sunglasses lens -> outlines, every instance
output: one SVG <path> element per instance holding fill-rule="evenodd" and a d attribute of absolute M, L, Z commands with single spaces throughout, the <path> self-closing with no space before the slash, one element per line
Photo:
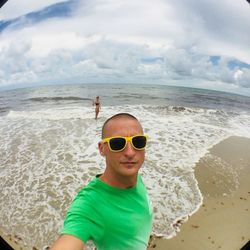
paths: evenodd
<path fill-rule="evenodd" d="M 126 142 L 125 138 L 112 138 L 111 140 L 110 138 L 109 144 L 111 149 L 115 151 L 117 151 L 122 150 L 125 146 Z"/>
<path fill-rule="evenodd" d="M 135 136 L 134 138 L 133 136 L 132 142 L 135 148 L 140 149 L 141 149 L 145 148 L 146 144 L 147 141 L 146 136 Z"/>

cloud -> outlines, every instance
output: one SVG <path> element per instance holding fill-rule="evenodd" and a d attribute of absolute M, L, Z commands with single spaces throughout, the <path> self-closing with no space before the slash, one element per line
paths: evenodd
<path fill-rule="evenodd" d="M 196 80 L 219 81 L 244 87 L 250 87 L 247 83 L 247 73 L 249 69 L 244 68 L 240 71 L 245 72 L 240 75 L 238 68 L 229 69 L 228 65 L 230 58 L 220 58 L 217 63 L 214 63 L 209 56 L 195 53 L 194 52 L 176 48 L 161 49 L 157 49 L 144 45 L 136 45 L 129 43 L 123 43 L 101 36 L 96 37 L 88 37 L 82 45 L 74 49 L 70 48 L 53 50 L 46 55 L 38 57 L 32 53 L 32 40 L 27 40 L 17 39 L 16 44 L 14 41 L 2 51 L 0 58 L 5 80 L 2 80 L 2 84 L 35 82 L 60 82 L 71 83 L 72 79 L 77 82 L 99 81 L 104 82 L 110 79 L 117 82 L 121 81 L 126 82 L 148 81 L 149 82 L 153 79 L 156 83 L 169 82 L 176 80 L 183 81 L 192 79 Z M 79 39 L 76 36 L 75 40 Z"/>
<path fill-rule="evenodd" d="M 238 85 L 242 87 L 249 88 L 250 88 L 250 69 L 245 69 L 245 68 L 241 70 L 237 70 L 234 75 L 234 77 Z"/>
<path fill-rule="evenodd" d="M 15 20 L 7 20 L 12 23 L 2 29 L 0 43 L 0 81 L 1 85 L 31 82 L 35 84 L 39 83 L 106 82 L 138 82 L 147 83 L 178 84 L 190 86 L 209 87 L 215 89 L 244 91 L 249 88 L 250 52 L 248 48 L 250 41 L 248 34 L 250 23 L 249 7 L 247 3 L 230 0 L 216 1 L 215 0 L 198 2 L 193 0 L 185 0 L 169 1 L 157 0 L 153 2 L 148 0 L 123 1 L 119 0 L 103 0 L 79 1 L 50 1 L 51 5 L 35 6 L 33 1 L 33 9 L 20 17 L 16 16 Z M 13 12 L 17 12 L 19 4 Z"/>

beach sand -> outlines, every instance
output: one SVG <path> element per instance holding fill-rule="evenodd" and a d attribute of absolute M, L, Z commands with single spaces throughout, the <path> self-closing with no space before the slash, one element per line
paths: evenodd
<path fill-rule="evenodd" d="M 246 244 L 250 239 L 250 146 L 250 139 L 239 137 L 230 137 L 213 147 L 208 154 L 199 161 L 195 169 L 195 174 L 200 189 L 204 198 L 203 203 L 199 210 L 189 218 L 187 222 L 181 225 L 180 230 L 175 237 L 168 239 L 156 239 L 150 249 L 165 250 L 213 250 L 217 249 L 226 250 L 238 250 Z"/>
<path fill-rule="evenodd" d="M 200 160 L 195 169 L 195 175 L 198 181 L 199 187 L 204 197 L 203 204 L 198 211 L 189 218 L 187 222 L 180 227 L 180 232 L 174 237 L 170 239 L 155 239 L 150 249 L 165 250 L 212 250 L 216 249 L 231 250 L 238 250 L 250 240 L 250 153 L 250 139 L 239 137 L 230 137 L 212 148 L 209 153 Z M 16 237 L 5 235 L 0 229 L 0 235 L 11 243 L 15 250 L 26 249 L 25 247 L 19 248 L 22 242 Z"/>

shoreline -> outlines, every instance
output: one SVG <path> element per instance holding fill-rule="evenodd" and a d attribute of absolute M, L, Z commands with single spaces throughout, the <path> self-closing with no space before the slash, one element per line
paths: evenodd
<path fill-rule="evenodd" d="M 206 155 L 200 159 L 195 168 L 195 176 L 198 182 L 199 187 L 203 196 L 203 203 L 198 211 L 189 217 L 188 221 L 179 223 L 180 229 L 177 235 L 169 239 L 157 238 L 153 240 L 152 245 L 148 249 L 167 250 L 198 250 L 202 249 L 211 250 L 217 249 L 234 250 L 239 249 L 245 245 L 250 239 L 250 187 L 249 183 L 250 175 L 250 157 L 249 153 L 250 143 L 250 138 L 231 136 L 212 147 Z"/>

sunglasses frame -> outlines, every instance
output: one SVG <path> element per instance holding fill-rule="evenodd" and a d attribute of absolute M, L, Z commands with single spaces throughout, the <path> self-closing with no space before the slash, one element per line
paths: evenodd
<path fill-rule="evenodd" d="M 139 150 L 140 151 L 145 149 L 147 144 L 148 139 L 148 135 L 144 134 L 137 134 L 139 135 L 129 136 L 131 137 L 117 136 L 105 138 L 100 142 L 105 143 L 107 143 L 110 151 L 115 152 L 119 152 L 123 151 L 126 147 L 128 142 L 130 142 L 132 146 L 135 150 Z M 123 148 L 119 150 L 113 150 L 110 146 L 110 140 L 116 138 L 121 138 L 126 140 L 125 144 Z M 132 141 L 134 137 L 139 137 L 137 136 L 142 136 L 146 138 L 146 142 L 145 147 L 141 148 L 136 148 L 133 143 L 133 141 Z"/>

